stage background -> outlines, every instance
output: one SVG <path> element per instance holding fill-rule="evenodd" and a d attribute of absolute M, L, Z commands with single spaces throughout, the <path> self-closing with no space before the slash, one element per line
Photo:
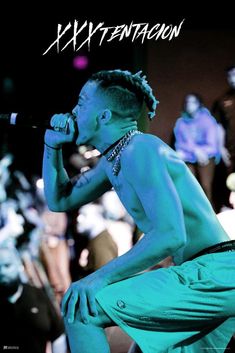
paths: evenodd
<path fill-rule="evenodd" d="M 207 107 L 210 108 L 214 99 L 227 88 L 224 68 L 235 62 L 235 29 L 231 11 L 223 7 L 224 11 L 214 9 L 209 16 L 202 10 L 195 12 L 196 5 L 176 10 L 170 7 L 163 13 L 155 12 L 147 2 L 144 7 L 127 12 L 120 4 L 109 4 L 104 10 L 95 8 L 91 4 L 90 9 L 78 8 L 72 11 L 68 4 L 61 8 L 60 14 L 50 13 L 46 7 L 42 9 L 37 3 L 26 9 L 18 8 L 3 9 L 0 13 L 0 43 L 1 47 L 0 64 L 0 112 L 22 112 L 41 115 L 43 120 L 55 113 L 71 111 L 76 102 L 80 89 L 91 73 L 103 69 L 127 69 L 135 72 L 142 69 L 146 74 L 160 103 L 157 109 L 157 118 L 145 128 L 170 144 L 175 119 L 179 116 L 184 95 L 192 90 L 201 94 Z M 86 20 L 96 23 L 104 21 L 106 26 L 135 23 L 164 23 L 176 25 L 185 19 L 179 37 L 169 42 L 168 40 L 146 41 L 142 44 L 138 40 L 132 44 L 128 39 L 120 42 L 103 43 L 100 48 L 95 38 L 89 52 L 86 47 L 75 53 L 71 44 L 64 52 L 57 54 L 55 49 L 43 56 L 42 54 L 56 38 L 57 23 L 61 23 L 64 26 L 76 19 L 82 24 Z M 28 176 L 41 175 L 41 168 L 44 131 L 30 129 L 6 128 L 0 127 L 0 148 L 1 156 L 8 151 L 15 155 L 14 167 L 24 171 Z M 90 65 L 84 70 L 76 70 L 73 66 L 73 59 L 78 55 L 86 55 Z"/>

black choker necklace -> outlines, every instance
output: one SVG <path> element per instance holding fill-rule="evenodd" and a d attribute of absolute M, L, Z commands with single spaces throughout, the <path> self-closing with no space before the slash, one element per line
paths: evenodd
<path fill-rule="evenodd" d="M 124 134 L 121 138 L 116 141 L 105 150 L 102 154 L 104 156 L 112 149 L 116 146 L 125 135 Z"/>

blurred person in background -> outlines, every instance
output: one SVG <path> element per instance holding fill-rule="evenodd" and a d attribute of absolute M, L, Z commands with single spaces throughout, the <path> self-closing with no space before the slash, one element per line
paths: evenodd
<path fill-rule="evenodd" d="M 219 211 L 223 209 L 223 207 L 230 207 L 230 203 L 229 200 L 230 194 L 229 190 L 226 186 L 226 180 L 229 174 L 235 172 L 235 65 L 230 65 L 225 70 L 225 77 L 228 85 L 228 89 L 219 96 L 215 100 L 212 106 L 212 110 L 213 115 L 216 119 L 220 127 L 221 133 L 225 142 L 224 148 L 222 151 L 222 163 L 220 163 L 216 171 L 216 179 L 215 183 L 220 185 L 220 189 L 217 188 L 218 208 Z"/>
<path fill-rule="evenodd" d="M 0 246 L 0 290 L 1 334 L 0 339 L 1 347 L 1 351 L 15 352 L 16 351 L 27 353 L 44 353 L 48 352 L 57 353 L 67 353 L 67 348 L 66 338 L 64 332 L 64 327 L 62 319 L 58 314 L 49 298 L 43 289 L 34 287 L 22 280 L 24 277 L 24 268 L 18 253 L 14 247 Z"/>
<path fill-rule="evenodd" d="M 231 206 L 231 208 L 225 208 L 220 212 L 217 215 L 218 218 L 223 227 L 231 239 L 235 240 L 235 173 L 230 173 L 226 180 L 226 185 L 230 193 L 229 197 L 229 201 Z"/>
<path fill-rule="evenodd" d="M 219 128 L 215 119 L 211 114 L 208 109 L 204 107 L 201 97 L 198 94 L 190 93 L 185 96 L 183 103 L 183 111 L 181 115 L 177 120 L 174 127 L 175 143 L 175 149 L 178 155 L 188 166 L 193 174 L 196 176 L 204 190 L 210 202 L 213 204 L 212 188 L 216 163 L 217 165 L 220 160 L 221 154 L 221 146 L 223 146 L 222 136 L 219 133 Z"/>
<path fill-rule="evenodd" d="M 63 295 L 71 283 L 70 266 L 70 257 L 68 244 L 66 234 L 67 231 L 68 217 L 65 212 L 53 212 L 49 210 L 45 201 L 43 180 L 38 178 L 35 183 L 36 185 L 36 194 L 38 202 L 38 210 L 41 222 L 42 222 L 40 249 L 40 255 L 48 276 L 49 281 L 53 289 L 58 304 L 59 306 Z"/>
<path fill-rule="evenodd" d="M 99 200 L 103 208 L 103 212 L 106 225 L 109 232 L 117 245 L 118 249 L 118 256 L 119 256 L 127 252 L 133 245 L 133 241 L 134 223 L 133 219 L 127 212 L 120 200 L 116 192 L 112 189 L 113 190 L 108 191 L 101 196 Z"/>
<path fill-rule="evenodd" d="M 227 168 L 227 175 L 235 171 L 235 65 L 232 65 L 226 68 L 226 75 L 228 86 L 228 90 L 219 97 L 215 101 L 212 108 L 213 115 L 217 120 L 221 127 L 224 131 L 225 137 L 225 145 L 226 149 L 224 153 L 225 157 L 224 161 Z"/>
<path fill-rule="evenodd" d="M 86 268 L 87 273 L 91 273 L 98 269 L 113 259 L 118 256 L 118 248 L 110 233 L 108 232 L 103 214 L 103 208 L 101 205 L 94 203 L 90 203 L 83 206 L 79 209 L 79 213 L 77 219 L 77 227 L 79 234 L 88 237 L 88 244 L 87 248 L 88 254 Z"/>

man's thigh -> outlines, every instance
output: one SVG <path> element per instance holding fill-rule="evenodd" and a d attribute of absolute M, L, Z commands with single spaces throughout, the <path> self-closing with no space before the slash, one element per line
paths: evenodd
<path fill-rule="evenodd" d="M 223 278 L 221 279 L 222 272 L 214 271 L 207 268 L 216 266 L 220 268 L 220 261 L 209 263 L 213 255 L 206 255 L 199 261 L 191 261 L 180 266 L 175 266 L 142 273 L 106 287 L 97 294 L 96 298 L 99 303 L 108 316 L 119 325 L 120 321 L 137 328 L 157 330 L 170 330 L 174 331 L 179 329 L 188 331 L 191 327 L 196 330 L 202 329 L 206 323 L 208 325 L 218 322 L 218 323 L 233 315 L 232 311 L 226 308 L 229 297 L 235 297 L 235 291 L 228 288 L 225 282 L 225 287 L 230 290 L 222 290 L 221 283 Z M 222 261 L 224 256 L 217 256 Z M 233 255 L 234 260 L 235 262 L 235 253 Z M 235 269 L 232 274 L 235 276 Z"/>
<path fill-rule="evenodd" d="M 226 259 L 226 266 L 235 257 L 235 253 L 229 257 L 221 254 L 217 258 L 217 262 L 214 262 L 213 255 L 205 255 L 198 261 L 191 261 L 183 264 L 183 265 L 146 272 L 108 286 L 99 292 L 96 298 L 108 316 L 140 345 L 145 348 L 146 352 L 155 352 L 157 345 L 167 348 L 195 338 L 199 339 L 199 334 L 202 339 L 206 334 L 205 327 L 211 332 L 220 327 L 226 319 L 232 316 L 231 309 L 226 314 L 224 310 L 227 302 L 228 291 L 222 291 L 220 286 L 225 276 L 221 280 L 220 268 L 223 267 L 223 273 L 228 271 L 223 264 L 224 259 Z M 226 330 L 226 337 L 222 344 L 232 335 L 232 328 L 228 325 Z M 232 285 L 231 280 L 227 278 L 228 282 Z M 215 337 L 214 334 L 208 337 Z M 226 281 L 225 285 L 228 290 Z"/>

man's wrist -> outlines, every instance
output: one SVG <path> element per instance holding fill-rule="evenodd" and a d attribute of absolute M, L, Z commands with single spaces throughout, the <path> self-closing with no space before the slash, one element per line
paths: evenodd
<path fill-rule="evenodd" d="M 48 145 L 44 140 L 44 145 L 49 148 L 55 150 L 61 150 L 62 148 L 61 144 L 60 146 L 54 146 Z"/>
<path fill-rule="evenodd" d="M 102 280 L 106 286 L 107 285 L 108 285 L 112 283 L 112 282 L 109 277 L 108 274 L 111 275 L 105 271 L 103 267 L 99 269 L 98 269 L 89 275 L 90 278 L 93 279 Z"/>

